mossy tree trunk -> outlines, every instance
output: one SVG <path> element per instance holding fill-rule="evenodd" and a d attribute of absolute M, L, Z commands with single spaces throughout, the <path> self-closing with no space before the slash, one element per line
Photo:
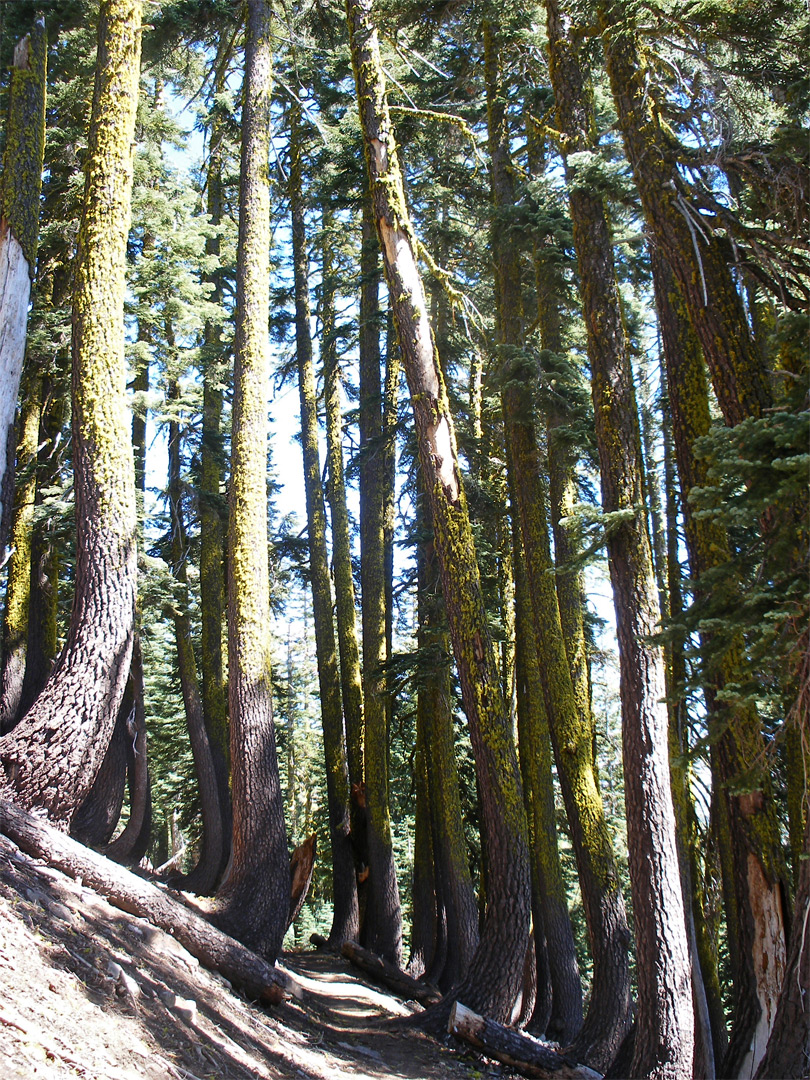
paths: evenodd
<path fill-rule="evenodd" d="M 573 43 L 570 23 L 555 0 L 547 0 L 550 69 L 557 113 L 557 127 L 562 136 L 588 346 L 604 513 L 623 513 L 608 530 L 608 554 L 619 649 L 625 791 L 630 871 L 635 927 L 638 992 L 635 1043 L 631 1076 L 691 1077 L 693 1050 L 693 1017 L 690 974 L 670 781 L 663 659 L 659 648 L 649 643 L 660 619 L 643 500 L 641 447 L 634 388 L 616 282 L 611 239 L 602 197 L 578 182 L 575 170 L 568 167 L 567 154 L 591 149 L 592 118 L 583 71 Z"/>
<path fill-rule="evenodd" d="M 464 831 L 454 735 L 450 675 L 451 654 L 441 593 L 440 567 L 433 538 L 429 502 L 423 492 L 419 506 L 420 532 L 424 536 L 419 558 L 419 619 L 418 640 L 421 662 L 417 707 L 426 749 L 427 791 L 439 914 L 445 921 L 444 935 L 445 948 L 441 966 L 435 964 L 431 974 L 442 990 L 449 990 L 466 976 L 479 942 L 477 903 L 471 877 Z"/>
<path fill-rule="evenodd" d="M 207 319 L 204 329 L 203 375 L 203 406 L 200 463 L 200 588 L 202 709 L 216 773 L 220 809 L 223 821 L 222 868 L 224 872 L 230 853 L 232 828 L 228 710 L 223 665 L 222 631 L 225 612 L 224 543 L 227 508 L 222 491 L 225 465 L 222 428 L 224 371 L 226 359 L 221 327 L 216 319 Z M 210 125 L 207 179 L 207 212 L 213 226 L 220 226 L 224 212 L 223 181 L 225 127 L 227 120 L 218 96 L 224 91 L 225 56 L 217 55 L 216 69 L 218 73 Z M 218 267 L 209 274 L 213 301 L 219 305 L 224 301 L 223 271 Z M 221 246 L 219 235 L 206 238 L 206 254 L 219 259 Z"/>
<path fill-rule="evenodd" d="M 594 963 L 594 980 L 588 1016 L 575 1042 L 577 1056 L 595 1069 L 606 1069 L 623 1038 L 629 1022 L 629 990 L 628 933 L 623 899 L 593 763 L 593 723 L 589 708 L 577 709 L 552 570 L 545 495 L 531 405 L 531 370 L 521 350 L 525 333 L 519 264 L 514 243 L 501 227 L 493 227 L 502 387 L 501 396 L 507 442 L 511 489 L 518 518 L 535 636 L 536 656 L 559 774 L 576 853 Z M 493 202 L 500 215 L 514 203 L 504 100 L 500 86 L 498 44 L 490 25 L 485 25 L 485 74 L 488 91 L 488 112 Z M 565 1022 L 572 1027 L 574 1012 Z"/>
<path fill-rule="evenodd" d="M 276 960 L 286 930 L 289 907 L 289 862 L 272 709 L 267 506 L 267 440 L 269 273 L 270 236 L 268 166 L 271 87 L 271 11 L 267 0 L 248 0 L 241 158 L 234 387 L 230 497 L 228 599 L 230 741 L 233 784 L 233 855 L 229 872 L 220 889 L 220 918 L 221 926 L 267 960 Z"/>
<path fill-rule="evenodd" d="M 767 756 L 758 714 L 750 704 L 725 702 L 721 693 L 728 684 L 738 683 L 744 660 L 744 645 L 737 634 L 703 672 L 710 726 L 718 733 L 712 744 L 712 779 L 718 790 L 731 862 L 724 879 L 727 909 L 733 921 L 734 1013 L 730 1042 L 723 1062 L 717 1065 L 723 1075 L 739 1075 L 742 1068 L 754 1071 L 765 1047 L 777 1007 L 785 961 L 787 913 L 783 907 L 786 893 L 777 819 L 770 779 L 760 771 L 756 790 L 734 793 L 739 779 Z M 709 432 L 711 422 L 707 385 L 699 345 L 692 331 L 682 293 L 667 262 L 657 250 L 653 256 L 654 281 L 664 350 L 675 453 L 684 501 L 685 534 L 691 573 L 699 597 L 705 593 L 705 576 L 730 558 L 729 539 L 723 527 L 695 513 L 688 500 L 690 490 L 708 484 L 707 464 L 695 455 L 695 440 Z M 732 592 L 726 599 L 731 609 L 736 601 Z M 711 641 L 704 637 L 704 647 L 707 651 Z"/>
<path fill-rule="evenodd" d="M 100 6 L 95 88 L 88 141 L 84 208 L 79 232 L 73 311 L 73 433 L 77 534 L 75 596 L 66 645 L 45 689 L 15 730 L 0 741 L 6 782 L 23 806 L 44 806 L 54 820 L 67 824 L 90 789 L 109 742 L 129 670 L 133 640 L 136 585 L 136 521 L 133 465 L 125 389 L 123 304 L 132 176 L 132 144 L 138 92 L 141 8 L 140 0 L 104 0 Z"/>
<path fill-rule="evenodd" d="M 36 469 L 42 401 L 42 380 L 38 373 L 30 369 L 24 378 L 16 456 L 16 486 L 13 518 L 10 538 L 12 550 L 7 581 L 5 616 L 3 626 L 2 671 L 0 678 L 0 734 L 10 730 L 19 718 L 26 663 L 31 575 L 32 533 L 36 491 Z"/>
<path fill-rule="evenodd" d="M 453 996 L 482 1013 L 501 1020 L 507 1019 L 521 987 L 530 920 L 530 889 L 525 817 L 517 758 L 508 717 L 500 690 L 498 665 L 489 633 L 445 384 L 432 341 L 426 299 L 415 256 L 415 241 L 406 208 L 403 183 L 385 96 L 385 82 L 370 0 L 348 0 L 347 7 L 353 63 L 373 208 L 413 410 L 422 472 L 430 503 L 450 633 L 469 725 L 481 795 L 482 822 L 489 869 L 487 907 L 480 943 L 465 979 L 441 1005 L 423 1014 L 421 1024 L 434 1030 L 444 1030 Z"/>
<path fill-rule="evenodd" d="M 771 404 L 771 393 L 764 364 L 752 335 L 729 263 L 733 252 L 691 202 L 691 194 L 674 157 L 672 135 L 664 129 L 656 114 L 649 88 L 650 74 L 641 52 L 631 9 L 616 0 L 602 0 L 598 6 L 607 69 L 628 159 L 631 164 L 644 215 L 656 243 L 666 255 L 680 288 L 712 377 L 714 390 L 726 423 L 732 426 L 748 416 L 759 416 Z"/>
<path fill-rule="evenodd" d="M 14 418 L 24 359 L 31 283 L 34 276 L 39 226 L 40 196 L 45 140 L 45 123 L 47 40 L 44 21 L 39 19 L 29 34 L 16 45 L 12 69 L 0 191 L 0 551 L 4 549 L 11 516 L 13 498 Z"/>
<path fill-rule="evenodd" d="M 353 787 L 363 784 L 363 751 L 364 735 L 362 681 L 356 623 L 356 607 L 349 519 L 347 503 L 343 454 L 343 421 L 340 389 L 341 377 L 335 334 L 335 285 L 331 246 L 334 240 L 332 218 L 324 212 L 322 260 L 322 339 L 327 447 L 327 480 L 326 493 L 330 508 L 332 545 L 332 562 L 335 587 L 335 605 L 340 662 L 342 698 L 345 722 L 349 779 Z"/>
<path fill-rule="evenodd" d="M 296 354 L 298 366 L 302 445 L 313 614 L 326 771 L 329 826 L 332 853 L 333 919 L 328 940 L 335 945 L 357 940 L 359 929 L 357 888 L 350 836 L 349 780 L 333 613 L 332 591 L 326 537 L 326 517 L 319 456 L 317 402 L 310 325 L 309 280 L 302 165 L 304 151 L 299 103 L 294 102 L 290 110 L 290 163 L 289 186 L 292 226 L 292 248 L 294 277 Z"/>
<path fill-rule="evenodd" d="M 378 292 L 380 274 L 378 243 L 368 201 L 364 201 L 361 263 L 359 412 L 360 462 L 360 525 L 362 612 L 364 735 L 364 771 L 368 828 L 368 892 L 362 942 L 373 951 L 399 965 L 402 957 L 402 922 L 391 832 L 388 787 L 388 712 L 386 702 L 386 623 L 384 522 L 385 477 L 383 447 L 381 361 L 379 341 L 380 315 Z"/>

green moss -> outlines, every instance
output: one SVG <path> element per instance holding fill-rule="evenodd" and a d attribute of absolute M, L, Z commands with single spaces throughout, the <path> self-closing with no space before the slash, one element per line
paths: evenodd
<path fill-rule="evenodd" d="M 38 238 L 39 202 L 44 154 L 47 50 L 47 38 L 43 21 L 38 21 L 27 38 L 27 49 L 23 43 L 17 48 L 25 54 L 27 64 L 12 68 L 3 170 L 0 182 L 0 209 L 22 249 L 32 278 L 34 274 Z"/>

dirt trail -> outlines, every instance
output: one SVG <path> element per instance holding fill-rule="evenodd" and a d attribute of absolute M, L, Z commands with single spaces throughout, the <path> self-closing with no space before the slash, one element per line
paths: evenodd
<path fill-rule="evenodd" d="M 282 1078 L 398 1080 L 461 1080 L 512 1075 L 506 1070 L 462 1057 L 417 1032 L 383 1026 L 385 1019 L 409 1014 L 411 1008 L 364 980 L 343 958 L 312 953 L 293 953 L 282 959 L 301 985 L 303 998 L 268 1011 L 252 1005 L 219 976 L 204 969 L 172 937 L 115 908 L 80 883 L 23 854 L 5 837 L 0 835 L 0 1076 L 5 1080 L 275 1080 Z"/>

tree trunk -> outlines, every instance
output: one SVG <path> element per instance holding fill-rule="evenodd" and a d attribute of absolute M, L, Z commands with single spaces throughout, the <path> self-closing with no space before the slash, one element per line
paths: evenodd
<path fill-rule="evenodd" d="M 13 495 L 14 418 L 24 357 L 31 282 L 35 269 L 39 222 L 39 209 L 45 138 L 45 117 L 47 42 L 44 20 L 39 19 L 29 34 L 18 43 L 14 52 L 0 189 L 0 551 L 4 551 Z"/>
<path fill-rule="evenodd" d="M 143 667 L 140 640 L 136 633 L 133 648 L 129 683 L 132 697 L 132 723 L 127 726 L 127 771 L 129 806 L 129 815 L 126 827 L 106 848 L 104 854 L 122 864 L 137 866 L 146 853 L 151 837 L 152 809 L 148 761 L 146 721 L 145 715 Z"/>
<path fill-rule="evenodd" d="M 538 1078 L 558 1078 L 562 1080 L 600 1080 L 600 1074 L 576 1062 L 572 1056 L 561 1053 L 519 1033 L 478 1015 L 458 1001 L 454 1005 L 448 1023 L 448 1030 L 452 1034 L 526 1076 Z"/>
<path fill-rule="evenodd" d="M 168 449 L 169 465 L 168 489 L 171 531 L 171 570 L 177 585 L 173 615 L 178 672 L 187 725 L 199 790 L 202 822 L 201 850 L 195 868 L 173 883 L 178 887 L 204 895 L 212 895 L 218 882 L 223 862 L 224 823 L 219 800 L 219 791 L 212 753 L 205 724 L 189 614 L 189 598 L 186 566 L 189 555 L 182 503 L 180 424 L 176 418 L 169 423 Z M 179 397 L 179 387 L 175 379 L 170 379 L 168 400 L 176 402 Z M 165 331 L 170 353 L 174 351 L 174 334 L 170 323 Z"/>
<path fill-rule="evenodd" d="M 335 336 L 335 286 L 331 252 L 333 220 L 325 214 L 323 224 L 324 239 L 322 253 L 322 330 L 328 467 L 326 493 L 330 508 L 336 616 L 340 662 L 342 699 L 345 720 L 349 781 L 352 786 L 363 784 L 363 754 L 364 734 L 362 681 L 356 623 L 356 608 L 349 520 L 347 505 L 343 456 L 343 430 L 340 388 L 341 375 Z"/>
<path fill-rule="evenodd" d="M 422 494 L 420 501 L 420 530 L 425 537 L 419 561 L 419 620 L 418 643 L 422 656 L 417 707 L 424 728 L 433 855 L 438 894 L 445 923 L 446 953 L 442 970 L 429 969 L 432 978 L 444 990 L 449 990 L 466 976 L 479 942 L 477 908 L 464 832 L 454 736 L 450 676 L 450 650 L 442 601 L 440 568 L 431 528 L 430 509 L 426 495 Z"/>
<path fill-rule="evenodd" d="M 76 587 L 67 643 L 45 690 L 14 731 L 0 740 L 6 785 L 23 806 L 44 806 L 53 819 L 67 826 L 92 785 L 110 739 L 129 668 L 134 628 L 136 562 L 134 477 L 125 388 L 123 305 L 132 172 L 131 153 L 138 92 L 141 5 L 139 0 L 104 0 L 100 8 L 95 92 L 89 133 L 85 203 L 79 232 L 73 314 L 73 440 L 77 533 Z"/>
<path fill-rule="evenodd" d="M 134 732 L 134 704 L 129 693 L 125 693 L 110 743 L 92 788 L 74 817 L 71 826 L 71 835 L 84 845 L 99 849 L 109 843 L 119 821 L 126 791 L 127 769 L 127 742 L 130 724 Z"/>
<path fill-rule="evenodd" d="M 368 895 L 362 941 L 370 950 L 399 965 L 402 958 L 402 934 L 401 911 L 392 844 L 388 789 L 388 718 L 386 704 L 386 634 L 384 536 L 384 462 L 382 443 L 382 392 L 380 370 L 378 283 L 380 274 L 377 239 L 367 199 L 363 211 L 363 243 L 361 261 L 360 338 L 360 531 L 362 602 L 363 690 L 365 731 L 364 758 L 368 824 Z"/>
<path fill-rule="evenodd" d="M 356 940 L 359 932 L 357 888 L 350 838 L 350 792 L 343 724 L 343 716 L 333 617 L 332 593 L 326 538 L 326 518 L 319 457 L 317 404 L 311 336 L 307 254 L 302 167 L 302 145 L 300 106 L 294 102 L 290 116 L 290 167 L 289 184 L 292 224 L 292 245 L 294 277 L 296 353 L 298 363 L 301 428 L 312 598 L 324 749 L 326 761 L 327 798 L 332 857 L 333 919 L 328 942 L 340 946 L 345 940 Z"/>
<path fill-rule="evenodd" d="M 289 862 L 272 710 L 267 513 L 267 434 L 269 275 L 269 206 L 268 165 L 271 86 L 271 12 L 267 0 L 248 0 L 242 140 L 237 287 L 228 578 L 229 684 L 233 786 L 233 857 L 229 874 L 220 889 L 221 924 L 260 955 L 271 961 L 278 955 L 285 932 L 289 907 Z"/>
<path fill-rule="evenodd" d="M 488 904 L 480 943 L 465 979 L 456 991 L 481 1012 L 503 1020 L 508 1017 L 521 986 L 530 919 L 530 889 L 525 818 L 518 765 L 511 728 L 500 691 L 498 666 L 489 633 L 445 384 L 433 346 L 424 291 L 415 258 L 415 242 L 408 215 L 394 137 L 385 98 L 385 84 L 370 0 L 348 0 L 347 7 L 354 71 L 374 213 L 414 415 L 422 472 L 430 503 L 449 626 L 471 737 L 480 787 L 484 838 L 490 870 Z M 419 1022 L 429 1028 L 444 1029 L 451 1001 L 446 998 L 439 1008 L 424 1013 Z"/>
<path fill-rule="evenodd" d="M 10 731 L 19 718 L 25 672 L 28 631 L 31 576 L 32 532 L 36 490 L 36 469 L 40 422 L 42 380 L 36 372 L 30 371 L 24 381 L 24 391 L 19 425 L 20 429 L 16 457 L 16 490 L 11 539 L 12 553 L 10 561 L 6 591 L 6 608 L 3 626 L 2 675 L 0 679 L 0 734 Z"/>
<path fill-rule="evenodd" d="M 203 399 L 199 500 L 200 536 L 201 687 L 203 715 L 214 764 L 223 826 L 222 873 L 230 856 L 232 826 L 228 710 L 223 665 L 222 632 L 225 611 L 224 552 L 224 521 L 227 516 L 226 501 L 222 494 L 224 466 L 222 423 L 223 401 L 222 385 L 226 361 L 221 327 L 217 321 L 208 319 L 204 328 Z M 211 119 L 207 183 L 207 212 L 213 226 L 220 226 L 223 215 L 223 147 L 226 118 L 215 96 Z M 219 265 L 207 279 L 213 287 L 212 300 L 221 305 L 224 299 L 222 270 Z M 206 254 L 220 260 L 220 238 L 216 235 L 206 238 Z M 214 89 L 215 95 L 224 91 L 224 74 L 219 74 Z M 217 56 L 217 73 L 224 73 L 224 59 Z"/>
<path fill-rule="evenodd" d="M 693 1017 L 689 965 L 669 771 L 663 662 L 659 649 L 649 643 L 659 620 L 643 502 L 641 449 L 634 389 L 616 283 L 611 242 L 602 197 L 581 185 L 565 159 L 587 334 L 604 512 L 625 515 L 608 530 L 608 553 L 619 649 L 625 789 L 631 886 L 635 924 L 638 999 L 632 1076 L 691 1077 L 693 1049 Z M 583 74 L 556 0 L 547 0 L 551 76 L 557 111 L 557 128 L 562 132 L 566 154 L 590 149 L 591 118 L 586 102 Z"/>
<path fill-rule="evenodd" d="M 25 671 L 18 714 L 25 715 L 47 682 L 57 653 L 57 625 L 59 557 L 54 538 L 56 523 L 35 517 L 31 542 L 30 582 Z M 67 393 L 58 380 L 45 377 L 42 384 L 42 411 L 40 428 L 35 505 L 40 506 L 43 500 L 43 490 L 53 486 L 60 466 L 59 451 Z"/>
<path fill-rule="evenodd" d="M 574 1052 L 585 1062 L 603 1070 L 620 1044 L 629 1023 L 629 995 L 628 930 L 618 876 L 593 763 L 593 721 L 588 708 L 583 715 L 575 700 L 553 577 L 542 475 L 530 403 L 531 388 L 521 352 L 524 333 L 519 264 L 514 245 L 496 228 L 493 232 L 496 268 L 503 409 L 511 487 L 519 522 L 535 636 L 537 661 L 561 785 L 576 853 L 594 963 L 594 977 L 588 1016 L 576 1040 Z M 497 210 L 514 204 L 503 99 L 500 94 L 497 49 L 490 27 L 485 26 L 485 39 L 493 199 Z"/>
<path fill-rule="evenodd" d="M 267 963 L 240 944 L 212 926 L 203 918 L 153 885 L 57 831 L 38 818 L 21 810 L 11 803 L 0 800 L 0 830 L 29 854 L 44 859 L 52 866 L 73 877 L 82 879 L 83 883 L 98 892 L 123 911 L 143 918 L 172 936 L 205 966 L 218 972 L 252 997 L 270 1004 L 276 1004 L 290 997 L 295 986 L 289 976 Z M 289 888 L 289 876 L 284 879 L 285 893 Z"/>

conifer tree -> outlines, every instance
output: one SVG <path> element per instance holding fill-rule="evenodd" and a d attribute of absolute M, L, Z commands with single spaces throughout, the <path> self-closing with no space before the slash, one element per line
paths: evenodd
<path fill-rule="evenodd" d="M 136 567 L 134 477 L 126 411 L 123 322 L 125 254 L 130 215 L 132 141 L 138 93 L 141 5 L 139 0 L 104 0 L 100 7 L 95 89 L 89 136 L 84 207 L 79 236 L 73 312 L 73 429 L 77 534 L 76 588 L 68 639 L 53 675 L 34 707 L 0 745 L 6 784 L 25 806 L 43 805 L 53 819 L 68 824 L 91 786 L 109 742 L 128 673 L 133 641 Z"/>

